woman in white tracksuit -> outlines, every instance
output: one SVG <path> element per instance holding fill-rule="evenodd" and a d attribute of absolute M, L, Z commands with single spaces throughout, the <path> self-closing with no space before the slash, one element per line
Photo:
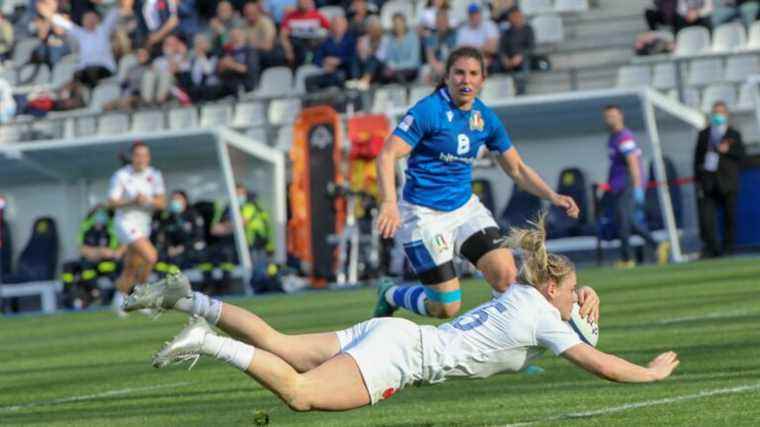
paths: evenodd
<path fill-rule="evenodd" d="M 667 378 L 679 363 L 674 352 L 660 354 L 646 367 L 636 365 L 613 355 L 604 353 L 583 342 L 565 321 L 570 319 L 573 304 L 576 300 L 576 275 L 572 263 L 565 257 L 548 253 L 544 247 L 543 217 L 532 230 L 513 229 L 509 239 L 512 247 L 523 249 L 524 257 L 522 276 L 527 285 L 513 283 L 502 296 L 478 307 L 442 326 L 421 326 L 401 318 L 376 318 L 341 331 L 301 335 L 285 335 L 273 329 L 259 317 L 241 308 L 190 291 L 188 282 L 180 276 L 173 276 L 163 282 L 138 287 L 130 298 L 127 309 L 152 308 L 172 308 L 192 314 L 191 324 L 154 356 L 153 365 L 160 368 L 172 362 L 193 359 L 206 354 L 235 366 L 278 395 L 288 406 L 297 411 L 354 409 L 386 399 L 411 383 L 439 383 L 450 377 L 480 378 L 503 372 L 518 372 L 546 348 L 599 377 L 618 382 L 650 382 Z M 208 326 L 208 321 L 239 340 L 219 336 Z"/>
<path fill-rule="evenodd" d="M 160 171 L 150 166 L 150 151 L 147 145 L 138 141 L 131 147 L 131 163 L 117 170 L 111 178 L 108 200 L 109 206 L 115 209 L 115 231 L 121 244 L 127 245 L 127 250 L 125 254 L 122 273 L 116 283 L 117 291 L 114 298 L 114 307 L 118 313 L 125 296 L 129 294 L 135 283 L 143 283 L 147 281 L 154 265 L 157 261 L 157 252 L 150 240 L 150 228 L 153 211 L 165 209 L 165 190 L 163 178 Z"/>

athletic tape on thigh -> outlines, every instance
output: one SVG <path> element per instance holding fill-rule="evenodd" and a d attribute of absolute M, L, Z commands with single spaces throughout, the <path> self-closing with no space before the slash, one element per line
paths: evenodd
<path fill-rule="evenodd" d="M 448 304 L 457 302 L 461 301 L 461 289 L 459 289 L 452 291 L 441 292 L 426 286 L 425 289 L 425 293 L 429 300 L 430 300 L 444 304 Z"/>

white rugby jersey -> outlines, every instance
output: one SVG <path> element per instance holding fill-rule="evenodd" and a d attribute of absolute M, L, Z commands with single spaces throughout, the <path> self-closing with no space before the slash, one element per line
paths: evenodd
<path fill-rule="evenodd" d="M 439 327 L 422 326 L 424 378 L 430 382 L 440 382 L 451 376 L 462 376 L 480 378 L 507 371 L 518 371 L 547 348 L 557 356 L 582 341 L 567 323 L 562 320 L 559 311 L 547 301 L 545 297 L 532 286 L 513 284 L 503 296 L 480 306 Z"/>
<path fill-rule="evenodd" d="M 109 193 L 109 199 L 126 199 L 131 200 L 142 194 L 150 198 L 165 194 L 165 190 L 163 178 L 160 172 L 156 168 L 149 167 L 141 172 L 136 172 L 130 164 L 121 168 L 115 172 L 111 179 Z M 130 205 L 116 209 L 115 221 L 137 221 L 141 222 L 150 221 L 152 213 L 152 208 L 141 206 Z"/>

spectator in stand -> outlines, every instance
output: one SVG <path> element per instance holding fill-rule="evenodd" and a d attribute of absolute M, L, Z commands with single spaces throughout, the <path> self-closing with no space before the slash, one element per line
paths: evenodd
<path fill-rule="evenodd" d="M 508 15 L 509 29 L 501 35 L 499 46 L 499 58 L 501 67 L 500 71 L 511 73 L 516 72 L 525 72 L 529 71 L 533 52 L 535 45 L 535 35 L 532 27 L 526 23 L 524 15 L 519 8 L 513 7 Z"/>
<path fill-rule="evenodd" d="M 97 85 L 98 80 L 112 76 L 116 70 L 116 64 L 113 56 L 110 37 L 116 26 L 120 15 L 127 16 L 132 15 L 133 0 L 121 0 L 118 8 L 114 7 L 106 15 L 102 23 L 98 14 L 93 11 L 86 12 L 82 18 L 82 27 L 78 26 L 67 18 L 56 13 L 58 5 L 56 0 L 38 0 L 37 5 L 38 12 L 46 19 L 63 29 L 77 41 L 79 56 L 78 68 L 74 79 L 91 88 Z"/>
<path fill-rule="evenodd" d="M 163 104 L 168 100 L 176 84 L 176 76 L 181 73 L 186 72 L 189 68 L 189 64 L 186 44 L 177 35 L 171 34 L 164 39 L 163 48 L 163 54 L 154 60 L 152 65 L 155 78 L 155 92 L 152 98 L 144 93 L 144 100 L 148 102 L 152 101 L 156 104 Z M 151 83 L 143 83 L 148 87 Z"/>
<path fill-rule="evenodd" d="M 53 26 L 47 19 L 35 19 L 36 35 L 39 43 L 32 52 L 29 60 L 30 64 L 45 65 L 52 71 L 53 65 L 59 61 L 64 56 L 72 52 L 64 39 L 62 27 Z M 36 72 L 30 77 L 33 78 Z"/>
<path fill-rule="evenodd" d="M 675 31 L 676 33 L 682 29 L 691 26 L 702 26 L 710 29 L 710 23 L 711 15 L 714 9 L 713 4 L 713 0 L 678 0 L 677 10 L 677 14 L 675 18 Z"/>
<path fill-rule="evenodd" d="M 260 71 L 259 57 L 256 51 L 247 43 L 245 32 L 240 28 L 233 28 L 230 32 L 230 41 L 224 48 L 224 53 L 218 63 L 217 69 L 219 77 L 221 81 L 223 94 L 236 96 L 241 88 L 248 92 L 254 90 L 257 84 Z"/>
<path fill-rule="evenodd" d="M 176 0 L 144 0 L 142 12 L 144 21 L 148 31 L 148 35 L 145 44 L 152 56 L 158 56 L 160 52 L 164 38 L 175 31 L 179 24 L 179 18 Z"/>
<path fill-rule="evenodd" d="M 760 10 L 760 0 L 715 0 L 715 9 L 712 13 L 711 20 L 712 27 L 715 28 L 721 24 L 728 22 L 736 18 L 741 18 L 742 22 L 746 28 L 750 27 L 757 17 Z"/>
<path fill-rule="evenodd" d="M 652 7 L 645 10 L 645 18 L 648 26 L 651 31 L 657 31 L 662 25 L 670 27 L 675 31 L 675 21 L 677 16 L 676 9 L 679 2 L 678 0 L 654 0 Z"/>
<path fill-rule="evenodd" d="M 210 33 L 209 37 L 212 42 L 214 50 L 220 50 L 229 42 L 229 32 L 234 28 L 239 28 L 243 26 L 243 22 L 238 13 L 229 1 L 222 1 L 217 4 L 217 14 L 209 21 Z"/>
<path fill-rule="evenodd" d="M 322 74 L 308 77 L 305 82 L 307 93 L 329 87 L 343 87 L 346 80 L 356 77 L 356 37 L 348 31 L 348 21 L 343 15 L 336 15 L 331 22 L 329 37 L 320 45 L 315 54 L 314 63 L 322 68 Z"/>
<path fill-rule="evenodd" d="M 177 14 L 179 22 L 178 27 L 178 32 L 183 39 L 189 41 L 193 41 L 196 34 L 200 33 L 200 19 L 196 2 L 196 0 L 176 0 L 177 4 Z"/>
<path fill-rule="evenodd" d="M 392 19 L 393 25 L 391 33 L 384 36 L 381 45 L 377 54 L 378 59 L 383 63 L 380 79 L 383 83 L 388 83 L 395 82 L 403 84 L 411 82 L 416 79 L 421 65 L 420 41 L 417 35 L 414 31 L 409 31 L 406 20 L 403 14 L 395 13 Z"/>
<path fill-rule="evenodd" d="M 418 33 L 424 38 L 432 34 L 437 28 L 437 21 L 438 13 L 443 10 L 450 12 L 451 8 L 448 0 L 428 0 L 425 6 L 420 13 L 418 20 Z M 454 18 L 449 14 L 446 15 L 450 20 L 447 25 L 452 28 L 456 28 L 458 24 Z"/>
<path fill-rule="evenodd" d="M 218 62 L 218 58 L 211 54 L 211 46 L 207 37 L 203 34 L 199 34 L 194 37 L 193 52 L 189 62 L 188 69 L 177 77 L 180 86 L 188 95 L 193 102 L 198 102 L 215 100 L 221 97 L 221 85 L 216 71 Z"/>
<path fill-rule="evenodd" d="M 10 59 L 14 41 L 14 36 L 13 27 L 11 23 L 7 21 L 4 15 L 0 12 L 0 63 L 1 63 Z"/>
<path fill-rule="evenodd" d="M 195 267 L 206 258 L 206 244 L 204 236 L 205 224 L 203 217 L 190 206 L 186 192 L 181 190 L 174 190 L 171 195 L 167 209 L 159 212 L 154 216 L 152 229 L 159 260 L 156 265 L 155 270 L 161 275 Z"/>
<path fill-rule="evenodd" d="M 284 64 L 284 56 L 280 47 L 276 44 L 277 38 L 277 31 L 272 19 L 261 11 L 260 1 L 249 1 L 243 6 L 244 22 L 244 28 L 249 42 L 253 48 L 257 50 L 259 55 L 262 69 Z"/>
<path fill-rule="evenodd" d="M 150 80 L 145 81 L 145 85 L 154 84 L 155 77 L 145 77 L 151 73 L 150 53 L 144 48 L 139 48 L 134 53 L 138 63 L 131 66 L 127 71 L 124 79 L 121 83 L 121 97 L 104 105 L 104 110 L 129 110 L 137 108 L 141 100 L 141 93 L 144 88 L 143 81 L 149 78 Z M 145 90 L 155 94 L 154 86 Z"/>
<path fill-rule="evenodd" d="M 358 70 L 362 76 L 356 81 L 352 81 L 350 86 L 358 89 L 367 90 L 371 82 L 377 78 L 382 65 L 377 56 L 384 36 L 384 32 L 380 18 L 374 15 L 367 18 L 366 33 L 358 39 L 356 48 L 358 64 Z"/>
<path fill-rule="evenodd" d="M 450 21 L 447 9 L 442 8 L 437 11 L 436 18 L 436 27 L 432 32 L 424 41 L 425 55 L 427 62 L 427 66 L 423 68 L 423 81 L 427 84 L 432 85 L 436 85 L 445 74 L 445 63 L 450 52 L 454 50 L 457 44 L 456 35 L 456 30 L 449 25 Z"/>
<path fill-rule="evenodd" d="M 265 0 L 264 9 L 272 18 L 277 25 L 281 24 L 286 14 L 296 9 L 297 0 Z"/>
<path fill-rule="evenodd" d="M 349 31 L 358 37 L 364 34 L 367 28 L 367 22 L 370 16 L 377 15 L 379 11 L 376 5 L 365 0 L 353 0 L 348 8 L 347 13 L 349 20 Z"/>
<path fill-rule="evenodd" d="M 491 18 L 497 25 L 500 31 L 506 31 L 509 27 L 509 20 L 508 22 L 509 15 L 513 7 L 516 7 L 516 0 L 492 0 L 490 4 Z"/>
<path fill-rule="evenodd" d="M 291 66 L 295 68 L 309 60 L 308 55 L 311 54 L 325 36 L 330 24 L 326 17 L 315 9 L 314 0 L 298 0 L 297 9 L 286 14 L 282 21 L 280 32 L 280 40 L 283 47 L 286 60 Z"/>
<path fill-rule="evenodd" d="M 497 52 L 499 40 L 499 32 L 495 23 L 490 20 L 484 20 L 482 16 L 481 6 L 477 3 L 472 3 L 467 7 L 468 19 L 466 24 L 461 26 L 458 31 L 457 38 L 458 46 L 467 46 L 474 47 L 482 51 L 486 60 L 486 66 L 490 66 Z"/>

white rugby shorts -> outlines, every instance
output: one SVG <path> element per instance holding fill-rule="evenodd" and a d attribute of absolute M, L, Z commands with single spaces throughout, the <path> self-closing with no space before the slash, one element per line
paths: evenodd
<path fill-rule="evenodd" d="M 127 245 L 131 244 L 141 238 L 150 239 L 150 221 L 143 221 L 132 219 L 122 218 L 116 220 L 114 224 L 114 228 L 119 242 L 122 244 Z"/>

